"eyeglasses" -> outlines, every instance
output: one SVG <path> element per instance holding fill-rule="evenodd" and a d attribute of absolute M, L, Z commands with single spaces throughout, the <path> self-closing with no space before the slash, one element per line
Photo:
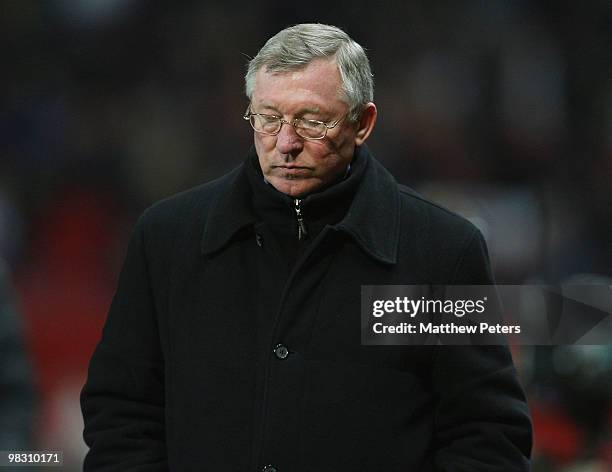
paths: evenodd
<path fill-rule="evenodd" d="M 242 118 L 248 120 L 255 131 L 262 134 L 269 135 L 277 135 L 280 131 L 284 123 L 293 126 L 297 134 L 301 137 L 307 140 L 319 140 L 324 138 L 329 130 L 335 128 L 347 115 L 329 124 L 316 120 L 309 120 L 301 118 L 296 118 L 291 121 L 288 121 L 279 116 L 259 113 L 251 113 L 250 104 Z"/>

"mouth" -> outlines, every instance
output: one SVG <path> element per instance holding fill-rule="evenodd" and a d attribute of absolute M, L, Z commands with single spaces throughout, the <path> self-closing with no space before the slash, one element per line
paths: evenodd
<path fill-rule="evenodd" d="M 280 165 L 272 167 L 281 174 L 284 178 L 295 178 L 304 177 L 310 175 L 313 169 L 309 167 L 304 166 L 290 165 Z"/>
<path fill-rule="evenodd" d="M 283 164 L 285 165 L 281 165 L 273 166 L 273 168 L 277 168 L 287 170 L 312 170 L 311 168 L 306 166 L 291 165 Z"/>

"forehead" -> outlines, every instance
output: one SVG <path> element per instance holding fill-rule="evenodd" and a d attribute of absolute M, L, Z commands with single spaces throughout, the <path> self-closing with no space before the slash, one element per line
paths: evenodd
<path fill-rule="evenodd" d="M 304 68 L 293 71 L 283 72 L 269 72 L 263 68 L 258 71 L 255 77 L 252 100 L 255 106 L 267 106 L 285 112 L 290 112 L 297 108 L 319 109 L 323 111 L 334 111 L 348 108 L 342 97 L 340 73 L 336 64 L 333 60 L 317 59 L 310 63 Z"/>

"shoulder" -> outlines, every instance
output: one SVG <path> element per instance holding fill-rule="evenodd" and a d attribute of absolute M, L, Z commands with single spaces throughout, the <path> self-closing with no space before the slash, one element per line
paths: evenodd
<path fill-rule="evenodd" d="M 367 171 L 369 176 L 367 187 L 367 195 L 378 203 L 374 211 L 385 213 L 387 217 L 393 218 L 397 217 L 380 208 L 388 207 L 396 208 L 396 202 L 399 201 L 398 211 L 404 236 L 408 233 L 411 235 L 415 233 L 429 233 L 433 236 L 455 237 L 463 238 L 475 235 L 478 231 L 474 225 L 465 218 L 430 200 L 408 186 L 398 183 L 395 178 L 383 164 L 366 151 L 370 157 Z"/>
<path fill-rule="evenodd" d="M 401 220 L 402 234 L 400 242 L 404 255 L 408 255 L 411 263 L 417 265 L 424 273 L 428 273 L 431 280 L 446 283 L 488 283 L 491 279 L 486 244 L 480 230 L 471 222 L 465 218 L 424 197 L 412 189 L 403 185 L 397 185 L 401 203 Z"/>
<path fill-rule="evenodd" d="M 413 189 L 405 185 L 398 184 L 398 191 L 400 195 L 400 200 L 402 204 L 402 217 L 409 220 L 411 225 L 422 230 L 435 231 L 444 230 L 447 237 L 453 235 L 467 235 L 472 236 L 479 232 L 475 225 L 467 219 L 437 203 L 430 200 L 423 196 Z"/>
<path fill-rule="evenodd" d="M 239 174 L 242 166 L 240 166 L 216 179 L 199 185 L 158 201 L 145 209 L 136 222 L 132 232 L 131 243 L 141 246 L 146 254 L 153 259 L 161 259 L 174 257 L 177 246 L 194 254 L 198 253 L 203 232 L 209 215 L 217 200 L 228 191 Z"/>
<path fill-rule="evenodd" d="M 206 182 L 156 202 L 145 210 L 138 221 L 138 225 L 142 225 L 144 232 L 163 233 L 186 221 L 204 221 L 211 208 L 220 196 L 228 190 L 238 175 L 242 166 L 239 166 L 215 180 Z"/>

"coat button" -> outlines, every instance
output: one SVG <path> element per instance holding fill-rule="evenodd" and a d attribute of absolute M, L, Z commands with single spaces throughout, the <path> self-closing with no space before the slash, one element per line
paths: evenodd
<path fill-rule="evenodd" d="M 274 353 L 277 358 L 282 360 L 287 358 L 289 354 L 289 350 L 288 349 L 285 345 L 281 344 L 277 344 L 274 349 Z"/>
<path fill-rule="evenodd" d="M 263 238 L 261 234 L 257 233 L 256 232 L 255 238 L 256 236 L 256 242 L 259 247 L 262 247 L 263 245 Z"/>
<path fill-rule="evenodd" d="M 271 465 L 267 465 L 263 467 L 262 472 L 277 472 L 277 468 Z"/>

